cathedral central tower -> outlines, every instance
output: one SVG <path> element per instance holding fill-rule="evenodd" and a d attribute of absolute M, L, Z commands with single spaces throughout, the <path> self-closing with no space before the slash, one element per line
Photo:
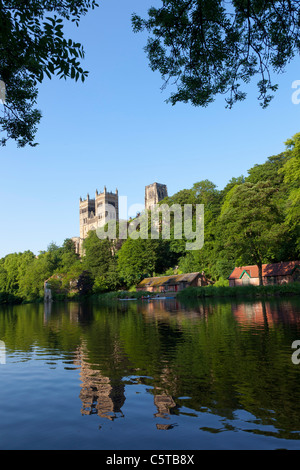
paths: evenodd
<path fill-rule="evenodd" d="M 145 187 L 145 208 L 146 210 L 150 210 L 153 206 L 157 204 L 163 199 L 168 196 L 167 187 L 165 184 L 156 183 L 156 182 L 154 183 L 149 185 Z"/>

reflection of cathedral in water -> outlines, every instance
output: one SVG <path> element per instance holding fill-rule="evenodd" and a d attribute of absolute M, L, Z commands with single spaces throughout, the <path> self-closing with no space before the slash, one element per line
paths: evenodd
<path fill-rule="evenodd" d="M 80 370 L 80 390 L 79 397 L 81 401 L 81 415 L 90 415 L 97 414 L 99 417 L 108 419 L 112 421 L 120 417 L 124 417 L 122 410 L 126 399 L 125 394 L 125 383 L 122 376 L 114 378 L 108 376 L 101 371 L 97 365 L 90 362 L 86 343 L 83 341 L 76 351 L 76 358 L 74 362 Z M 171 377 L 171 372 L 167 365 L 163 368 L 159 381 L 159 385 L 154 387 L 153 400 L 157 411 L 153 416 L 159 420 L 163 419 L 164 422 L 155 423 L 158 430 L 165 430 L 172 429 L 174 424 L 169 423 L 165 420 L 170 420 L 170 416 L 178 409 L 173 397 L 166 391 L 172 382 L 172 387 L 176 386 Z M 80 305 L 69 303 L 66 307 L 66 311 L 71 323 L 78 323 L 83 315 L 82 308 Z M 54 310 L 53 305 L 49 303 L 44 305 L 44 321 L 46 325 L 50 321 Z M 118 347 L 116 345 L 116 350 L 114 356 L 116 361 L 122 361 L 122 353 L 119 357 Z M 143 378 L 139 377 L 135 383 L 144 384 Z"/>
<path fill-rule="evenodd" d="M 81 388 L 79 396 L 82 402 L 82 406 L 81 411 L 82 415 L 87 415 L 96 414 L 102 418 L 106 418 L 112 421 L 119 417 L 124 417 L 122 410 L 125 400 L 125 384 L 120 380 L 104 376 L 99 369 L 93 369 L 93 366 L 85 358 L 86 354 L 84 345 L 82 345 L 78 351 L 78 361 L 81 367 L 80 375 L 81 383 Z M 157 409 L 157 413 L 153 414 L 155 418 L 170 419 L 171 410 L 176 408 L 176 404 L 172 397 L 164 392 L 154 395 L 154 403 Z M 174 426 L 170 424 L 156 424 L 157 429 L 164 430 L 170 429 Z"/>
<path fill-rule="evenodd" d="M 124 417 L 121 409 L 125 401 L 125 397 L 124 393 L 125 387 L 121 380 L 114 380 L 103 375 L 99 369 L 93 369 L 93 366 L 85 358 L 86 354 L 84 344 L 78 351 L 78 357 L 81 367 L 80 377 L 81 381 L 81 388 L 79 396 L 82 402 L 81 414 L 86 415 L 96 414 L 99 416 L 113 420 L 118 417 Z"/>
<path fill-rule="evenodd" d="M 157 418 L 170 419 L 171 410 L 177 408 L 176 404 L 172 397 L 172 396 L 162 393 L 164 394 L 156 395 L 154 397 L 154 403 L 158 411 L 153 415 Z M 173 428 L 173 424 L 167 424 L 157 423 L 155 427 L 159 430 L 166 430 L 171 429 Z"/>

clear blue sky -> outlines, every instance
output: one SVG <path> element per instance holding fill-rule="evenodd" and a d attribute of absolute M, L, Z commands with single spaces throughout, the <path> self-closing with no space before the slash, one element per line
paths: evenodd
<path fill-rule="evenodd" d="M 247 170 L 257 163 L 264 163 L 268 157 L 284 150 L 284 142 L 300 130 L 300 106 L 292 103 L 292 82 L 300 79 L 300 62 L 298 57 L 290 65 L 286 73 L 278 78 L 279 90 L 268 109 L 264 110 L 259 106 L 255 83 L 247 88 L 248 99 L 231 110 L 225 109 L 225 102 L 222 96 L 207 108 L 195 108 L 188 104 L 179 104 L 173 107 L 165 102 L 170 90 L 161 91 L 162 80 L 159 74 L 151 71 L 143 47 L 146 42 L 146 34 L 133 34 L 131 26 L 131 12 L 143 15 L 151 5 L 148 0 L 106 0 L 96 9 L 83 18 L 79 29 L 72 25 L 67 30 L 71 37 L 84 45 L 86 56 L 82 66 L 91 73 L 84 84 L 54 79 L 44 81 L 40 88 L 38 107 L 44 113 L 37 135 L 38 147 L 18 149 L 13 141 L 0 150 L 1 166 L 0 182 L 1 210 L 0 256 L 29 249 L 36 253 L 47 248 L 51 241 L 61 245 L 66 237 L 79 236 L 79 198 L 89 193 L 92 197 L 96 189 L 119 190 L 119 195 L 128 196 L 128 204 L 144 204 L 144 186 L 156 181 L 167 185 L 170 195 L 203 179 L 209 179 L 222 189 L 233 176 L 247 175 Z"/>

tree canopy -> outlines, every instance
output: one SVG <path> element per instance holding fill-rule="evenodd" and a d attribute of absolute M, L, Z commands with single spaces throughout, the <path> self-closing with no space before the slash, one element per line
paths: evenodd
<path fill-rule="evenodd" d="M 284 181 L 287 185 L 289 191 L 289 195 L 287 203 L 287 219 L 289 223 L 293 228 L 297 228 L 299 233 L 300 227 L 300 133 L 297 133 L 293 138 L 289 139 L 286 143 L 287 152 L 290 158 L 286 161 L 284 165 L 280 171 L 280 173 L 284 175 Z"/>
<path fill-rule="evenodd" d="M 268 106 L 278 86 L 274 81 L 273 75 L 283 72 L 288 64 L 300 50 L 300 3 L 296 0 L 222 0 L 161 0 L 161 6 L 149 8 L 147 18 L 143 19 L 136 13 L 132 14 L 133 32 L 147 31 L 149 35 L 145 48 L 151 69 L 160 72 L 163 79 L 163 87 L 172 86 L 172 91 L 167 101 L 174 105 L 179 102 L 189 103 L 195 106 L 207 106 L 219 95 L 225 95 L 226 106 L 230 108 L 237 102 L 246 99 L 246 85 L 257 76 L 258 98 L 263 108 Z M 26 3 L 26 9 L 22 0 L 0 0 L 0 98 L 2 102 L 0 118 L 0 128 L 3 132 L 0 145 L 5 145 L 8 139 L 14 139 L 19 147 L 37 145 L 35 137 L 42 114 L 37 107 L 38 85 L 46 77 L 56 76 L 84 81 L 88 73 L 81 67 L 81 61 L 84 57 L 84 50 L 82 45 L 65 36 L 64 26 L 69 20 L 79 26 L 80 18 L 98 5 L 95 0 L 32 0 Z M 3 97 L 5 88 L 5 102 Z"/>
<path fill-rule="evenodd" d="M 19 147 L 23 147 L 27 144 L 35 146 L 35 136 L 41 117 L 41 113 L 36 107 L 38 92 L 38 84 L 42 82 L 45 75 L 50 78 L 54 75 L 64 78 L 79 79 L 84 81 L 88 73 L 82 69 L 80 62 L 84 57 L 84 51 L 82 45 L 64 36 L 64 25 L 66 21 L 71 21 L 78 25 L 81 17 L 98 5 L 94 0 L 33 0 L 25 3 L 19 0 L 0 0 L 0 81 L 5 84 L 6 94 L 0 117 L 0 125 L 4 135 L 0 141 L 0 145 L 5 145 L 10 138 L 16 141 Z"/>
<path fill-rule="evenodd" d="M 188 102 L 195 106 L 206 106 L 214 100 L 216 95 L 224 94 L 228 108 L 247 97 L 243 86 L 249 83 L 253 77 L 257 75 L 258 98 L 263 107 L 267 107 L 278 85 L 273 83 L 272 74 L 284 71 L 288 63 L 300 51 L 300 25 L 299 21 L 300 3 L 296 0 L 277 0 L 273 1 L 261 0 L 162 0 L 161 6 L 149 8 L 147 19 L 143 19 L 138 15 L 133 13 L 132 20 L 134 32 L 148 31 L 149 37 L 145 49 L 147 53 L 151 69 L 160 72 L 164 80 L 164 87 L 171 83 L 176 87 L 168 99 L 173 105 L 179 102 Z"/>
<path fill-rule="evenodd" d="M 261 181 L 255 184 L 248 182 L 232 188 L 227 195 L 223 204 L 219 222 L 220 229 L 219 236 L 223 243 L 224 248 L 233 251 L 236 257 L 240 259 L 242 264 L 254 264 L 258 266 L 259 272 L 260 284 L 262 284 L 262 264 L 268 261 L 279 245 L 285 230 L 283 214 L 280 211 L 273 198 L 276 188 L 269 182 Z"/>

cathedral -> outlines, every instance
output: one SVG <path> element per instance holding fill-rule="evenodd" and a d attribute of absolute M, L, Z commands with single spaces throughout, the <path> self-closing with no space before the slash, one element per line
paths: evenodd
<path fill-rule="evenodd" d="M 99 193 L 97 189 L 94 198 L 90 198 L 88 193 L 86 199 L 79 198 L 79 208 L 80 236 L 72 238 L 76 248 L 77 253 L 82 254 L 82 245 L 83 241 L 87 236 L 89 231 L 95 230 L 99 227 L 103 227 L 108 221 L 112 220 L 119 221 L 119 209 L 118 190 L 111 192 L 108 191 L 104 185 L 104 191 Z M 145 209 L 148 210 L 163 199 L 168 196 L 166 184 L 154 183 L 145 187 Z"/>

